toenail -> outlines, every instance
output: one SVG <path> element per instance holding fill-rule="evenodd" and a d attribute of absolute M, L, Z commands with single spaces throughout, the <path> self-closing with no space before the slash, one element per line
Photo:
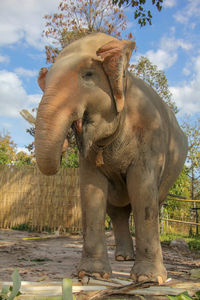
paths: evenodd
<path fill-rule="evenodd" d="M 117 261 L 124 261 L 124 257 L 122 255 L 118 255 L 116 258 Z"/>

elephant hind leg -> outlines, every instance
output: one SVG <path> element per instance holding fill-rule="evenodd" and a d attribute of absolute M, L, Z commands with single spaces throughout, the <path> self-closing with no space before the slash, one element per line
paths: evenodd
<path fill-rule="evenodd" d="M 115 240 L 116 245 L 115 258 L 118 261 L 123 261 L 134 260 L 134 256 L 133 243 L 129 228 L 129 218 L 131 211 L 131 205 L 128 205 L 124 207 L 118 207 L 114 206 L 109 203 L 108 202 L 107 208 L 107 212 L 111 219 L 113 226 L 113 228 Z"/>

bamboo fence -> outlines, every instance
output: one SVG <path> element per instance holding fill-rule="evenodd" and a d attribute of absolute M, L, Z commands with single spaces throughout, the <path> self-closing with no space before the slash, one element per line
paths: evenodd
<path fill-rule="evenodd" d="M 80 198 L 78 169 L 73 169 L 69 168 L 60 170 L 56 176 L 43 176 L 36 167 L 32 167 L 0 166 L 0 228 L 11 228 L 16 227 L 22 224 L 37 230 L 57 230 L 59 229 L 76 231 L 81 229 L 81 219 Z"/>

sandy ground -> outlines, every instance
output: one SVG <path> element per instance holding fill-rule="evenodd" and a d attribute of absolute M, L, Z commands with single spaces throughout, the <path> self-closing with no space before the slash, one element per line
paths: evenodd
<path fill-rule="evenodd" d="M 81 235 L 66 235 L 58 236 L 54 234 L 50 235 L 46 233 L 41 234 L 10 230 L 0 230 L 0 281 L 11 281 L 11 275 L 13 270 L 17 268 L 23 280 L 30 281 L 57 281 L 68 277 L 75 278 L 76 271 L 76 267 L 80 261 L 82 245 L 82 239 Z M 168 277 L 182 281 L 190 280 L 190 271 L 196 268 L 200 268 L 200 252 L 192 252 L 188 250 L 173 249 L 163 244 L 163 249 L 164 263 L 168 271 Z M 111 265 L 113 272 L 113 276 L 128 278 L 133 262 L 116 262 L 114 259 L 114 253 L 115 249 L 114 240 L 112 233 L 106 233 L 108 250 Z"/>

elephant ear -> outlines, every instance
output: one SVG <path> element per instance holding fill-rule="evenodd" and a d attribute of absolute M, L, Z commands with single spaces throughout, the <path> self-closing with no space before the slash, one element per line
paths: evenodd
<path fill-rule="evenodd" d="M 48 68 L 41 68 L 39 73 L 38 80 L 38 84 L 43 92 L 44 92 L 45 86 L 45 79 L 48 72 Z"/>
<path fill-rule="evenodd" d="M 126 75 L 129 62 L 132 52 L 135 47 L 135 42 L 131 41 L 121 40 L 114 40 L 107 43 L 97 50 L 96 54 L 101 57 L 103 63 L 103 67 L 109 79 L 113 94 L 116 103 L 116 107 L 118 112 L 122 111 L 124 107 L 125 90 L 126 84 Z"/>

